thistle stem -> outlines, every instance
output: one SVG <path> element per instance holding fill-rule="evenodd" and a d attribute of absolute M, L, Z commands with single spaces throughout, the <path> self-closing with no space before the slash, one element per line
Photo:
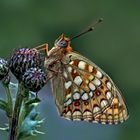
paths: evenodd
<path fill-rule="evenodd" d="M 21 84 L 23 83 L 19 83 L 18 91 L 17 94 L 15 103 L 14 110 L 12 118 L 11 130 L 10 131 L 9 140 L 17 140 L 18 134 L 18 127 L 20 112 L 23 100 L 24 97 L 23 97 L 25 90 L 23 85 Z"/>
<path fill-rule="evenodd" d="M 20 115 L 18 126 L 20 127 L 21 126 L 24 119 L 25 119 L 26 113 L 26 104 L 25 104 L 27 100 L 28 102 L 29 96 L 29 92 L 27 91 L 25 91 L 25 96 L 23 101 L 23 105 L 21 109 L 22 109 L 22 111 Z"/>

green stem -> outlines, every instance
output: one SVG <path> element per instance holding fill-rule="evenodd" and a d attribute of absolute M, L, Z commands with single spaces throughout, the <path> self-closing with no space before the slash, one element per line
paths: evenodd
<path fill-rule="evenodd" d="M 26 104 L 25 104 L 27 100 L 28 102 L 29 96 L 29 91 L 25 91 L 25 96 L 23 102 L 22 112 L 21 112 L 19 120 L 19 128 L 21 126 L 24 119 L 25 119 L 26 113 Z"/>
<path fill-rule="evenodd" d="M 24 85 L 23 87 L 22 83 L 19 83 L 19 84 L 16 100 L 14 110 L 12 118 L 11 130 L 10 131 L 9 140 L 17 140 L 18 130 L 19 117 L 22 104 L 24 96 L 23 98 L 23 96 L 25 92 Z"/>

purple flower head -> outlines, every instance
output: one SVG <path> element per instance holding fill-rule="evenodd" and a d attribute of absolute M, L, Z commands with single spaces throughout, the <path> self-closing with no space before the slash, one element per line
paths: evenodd
<path fill-rule="evenodd" d="M 16 50 L 12 55 L 9 63 L 11 72 L 15 75 L 17 79 L 21 79 L 22 75 L 26 72 L 25 71 L 32 67 L 41 68 L 42 64 L 43 60 L 42 62 L 43 59 L 40 53 L 35 49 L 23 48 L 19 48 L 21 49 Z"/>
<path fill-rule="evenodd" d="M 2 58 L 0 58 L 0 80 L 1 80 L 5 77 L 6 77 L 9 71 L 9 67 L 7 61 Z"/>
<path fill-rule="evenodd" d="M 27 70 L 23 76 L 22 79 L 23 82 L 25 87 L 26 88 L 31 91 L 36 92 L 38 92 L 46 83 L 46 75 L 43 71 L 43 70 L 36 68 L 31 68 Z"/>

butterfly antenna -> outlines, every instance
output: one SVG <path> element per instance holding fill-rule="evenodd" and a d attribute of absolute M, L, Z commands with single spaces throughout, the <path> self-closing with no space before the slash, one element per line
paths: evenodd
<path fill-rule="evenodd" d="M 73 37 L 68 41 L 70 41 L 83 35 L 89 32 L 94 30 L 96 26 L 97 25 L 103 21 L 103 18 L 101 18 L 95 22 L 94 25 L 90 26 L 88 29 L 81 33 Z"/>

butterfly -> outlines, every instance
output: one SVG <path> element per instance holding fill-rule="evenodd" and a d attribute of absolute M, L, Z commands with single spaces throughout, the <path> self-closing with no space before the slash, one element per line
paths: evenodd
<path fill-rule="evenodd" d="M 58 111 L 61 116 L 69 120 L 78 120 L 82 121 L 95 122 L 105 124 L 116 124 L 121 123 L 128 118 L 128 111 L 125 103 L 120 91 L 109 76 L 100 68 L 94 63 L 87 58 L 83 56 L 77 52 L 75 52 L 71 46 L 70 39 L 63 34 L 55 41 L 54 46 L 47 54 L 46 59 L 44 63 L 44 67 L 46 68 L 48 77 L 50 77 L 54 96 L 56 105 L 57 105 Z"/>

